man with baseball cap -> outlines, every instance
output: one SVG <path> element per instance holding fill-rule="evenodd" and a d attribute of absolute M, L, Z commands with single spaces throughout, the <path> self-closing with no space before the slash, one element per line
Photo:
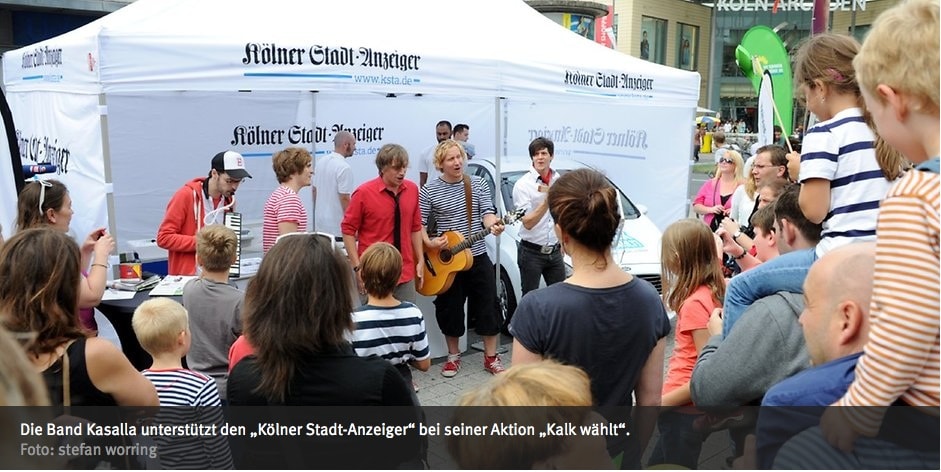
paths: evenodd
<path fill-rule="evenodd" d="M 208 177 L 197 177 L 187 183 L 174 194 L 167 206 L 165 217 L 158 230 L 156 241 L 158 246 L 168 251 L 168 275 L 195 275 L 197 266 L 196 259 L 196 234 L 204 225 L 224 223 L 224 212 L 234 211 L 234 195 L 241 181 L 252 176 L 245 170 L 245 158 L 235 151 L 224 151 L 217 154 L 212 158 L 210 171 Z"/>

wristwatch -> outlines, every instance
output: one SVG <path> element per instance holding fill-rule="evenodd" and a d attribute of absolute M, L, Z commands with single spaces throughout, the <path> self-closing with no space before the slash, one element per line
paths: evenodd
<path fill-rule="evenodd" d="M 737 238 L 741 236 L 742 236 L 743 233 L 740 228 L 739 230 L 734 233 L 732 237 L 734 241 L 737 241 Z"/>

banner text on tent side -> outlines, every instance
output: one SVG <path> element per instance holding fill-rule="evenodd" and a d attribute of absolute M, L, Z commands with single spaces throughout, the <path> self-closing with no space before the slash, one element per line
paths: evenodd
<path fill-rule="evenodd" d="M 74 213 L 70 226 L 71 233 L 78 238 L 83 238 L 93 230 L 101 227 L 108 228 L 106 198 L 107 190 L 104 180 L 104 168 L 101 139 L 101 130 L 97 95 L 35 93 L 12 94 L 7 98 L 11 109 L 16 118 L 16 133 L 23 165 L 50 163 L 58 167 L 56 174 L 39 176 L 40 179 L 55 178 L 67 186 Z M 49 110 L 49 112 L 38 113 L 34 110 Z"/>
<path fill-rule="evenodd" d="M 651 219 L 661 230 L 687 214 L 686 202 L 690 147 L 692 140 L 692 126 L 680 129 L 662 123 L 693 123 L 693 110 L 664 107 L 643 107 L 607 104 L 603 106 L 589 101 L 578 103 L 508 100 L 507 105 L 508 120 L 506 141 L 508 149 L 525 150 L 532 139 L 541 136 L 554 140 L 556 158 L 576 160 L 601 170 L 636 203 L 647 205 Z"/>
<path fill-rule="evenodd" d="M 122 240 L 153 239 L 172 194 L 190 179 L 207 175 L 211 157 L 219 151 L 229 149 L 242 153 L 246 158 L 246 167 L 253 177 L 242 182 L 236 194 L 236 205 L 248 226 L 260 222 L 265 201 L 278 184 L 271 166 L 271 155 L 289 146 L 298 146 L 315 151 L 318 156 L 332 151 L 334 138 L 339 131 L 348 130 L 357 137 L 356 150 L 346 161 L 351 166 L 355 185 L 378 176 L 374 156 L 384 144 L 395 143 L 405 147 L 410 157 L 408 179 L 418 182 L 418 161 L 423 153 L 435 143 L 435 125 L 440 120 L 469 124 L 470 142 L 474 143 L 480 156 L 492 156 L 495 139 L 493 126 L 494 106 L 492 100 L 460 100 L 426 97 L 385 98 L 356 95 L 319 95 L 297 92 L 210 93 L 205 92 L 186 92 L 178 94 L 114 94 L 108 97 L 116 219 Z M 307 187 L 299 193 L 308 213 L 312 214 L 311 191 Z M 525 154 L 525 146 L 518 151 Z"/>

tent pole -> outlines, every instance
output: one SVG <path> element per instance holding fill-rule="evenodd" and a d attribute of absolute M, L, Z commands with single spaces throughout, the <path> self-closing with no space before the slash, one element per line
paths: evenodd
<path fill-rule="evenodd" d="M 503 103 L 502 97 L 494 97 L 494 124 L 495 146 L 494 145 L 495 173 L 496 171 L 494 186 L 495 200 L 497 204 L 497 208 L 503 208 L 503 201 L 501 187 L 502 180 L 501 167 L 501 158 L 503 153 L 505 141 L 503 129 L 501 126 L 501 110 Z M 499 289 L 501 281 L 500 247 L 501 237 L 496 237 L 495 258 L 494 265 L 497 294 L 499 298 Z M 498 218 L 504 216 L 497 214 Z"/>
<path fill-rule="evenodd" d="M 313 171 L 316 172 L 317 132 L 316 128 L 317 124 L 317 90 L 311 90 L 311 107 L 310 124 L 313 131 L 313 137 L 311 145 L 311 152 L 313 167 Z M 311 205 L 312 212 L 308 223 L 309 229 L 305 227 L 305 231 L 313 231 L 315 227 L 316 215 L 316 195 L 317 191 L 315 187 L 311 184 L 311 196 L 312 200 Z"/>
<path fill-rule="evenodd" d="M 99 93 L 98 98 L 103 162 L 107 212 L 108 222 L 109 226 L 108 231 L 115 241 L 121 241 L 117 233 L 116 217 L 112 171 L 111 166 L 108 112 L 107 99 L 105 93 Z M 109 276 L 113 278 L 115 274 L 115 270 L 113 267 Z"/>

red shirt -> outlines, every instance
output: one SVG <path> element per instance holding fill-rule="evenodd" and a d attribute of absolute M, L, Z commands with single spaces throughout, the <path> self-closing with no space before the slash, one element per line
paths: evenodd
<path fill-rule="evenodd" d="M 360 185 L 353 193 L 341 224 L 341 230 L 344 235 L 353 235 L 358 237 L 358 252 L 360 256 L 373 243 L 382 241 L 393 244 L 394 218 L 395 201 L 387 191 L 381 176 Z M 399 189 L 400 227 L 401 252 L 403 259 L 403 267 L 399 284 L 413 280 L 415 276 L 415 260 L 410 234 L 421 231 L 421 216 L 418 204 L 418 188 L 412 181 L 404 180 Z"/>
<path fill-rule="evenodd" d="M 692 334 L 694 330 L 706 329 L 709 319 L 714 308 L 720 307 L 713 298 L 711 290 L 708 286 L 704 285 L 696 289 L 683 303 L 677 315 L 677 322 L 675 330 L 675 343 L 673 352 L 668 365 L 668 370 L 663 383 L 662 394 L 665 395 L 689 382 L 698 356 Z"/>

